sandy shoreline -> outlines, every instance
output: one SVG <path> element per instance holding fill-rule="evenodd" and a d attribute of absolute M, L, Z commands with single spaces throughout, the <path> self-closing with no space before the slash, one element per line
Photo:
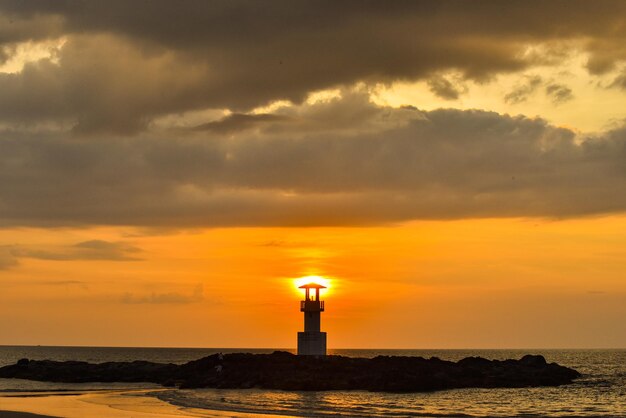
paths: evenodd
<path fill-rule="evenodd" d="M 90 418 L 170 418 L 174 417 L 183 418 L 214 416 L 209 410 L 208 414 L 197 413 L 174 406 L 150 396 L 143 396 L 141 391 L 110 391 L 105 392 L 64 395 L 53 394 L 49 396 L 21 394 L 15 394 L 0 397 L 0 418 Z"/>
<path fill-rule="evenodd" d="M 278 415 L 234 412 L 234 411 L 187 408 L 170 404 L 153 396 L 146 396 L 146 392 L 155 392 L 151 390 L 104 391 L 66 395 L 62 395 L 58 393 L 43 394 L 23 393 L 12 393 L 8 395 L 0 396 L 0 418 L 161 418 L 254 417 L 260 417 L 269 418 Z M 282 414 L 281 418 L 287 417 Z"/>

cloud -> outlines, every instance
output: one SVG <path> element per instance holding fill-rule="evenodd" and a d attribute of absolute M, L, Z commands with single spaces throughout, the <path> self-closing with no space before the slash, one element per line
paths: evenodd
<path fill-rule="evenodd" d="M 442 76 L 436 76 L 428 79 L 427 83 L 431 92 L 437 96 L 443 99 L 448 100 L 455 100 L 459 98 L 460 94 L 466 90 L 462 87 L 455 84 L 448 79 Z"/>
<path fill-rule="evenodd" d="M 626 90 L 626 69 L 624 69 L 614 80 L 611 84 L 610 87 L 617 87 Z"/>
<path fill-rule="evenodd" d="M 531 76 L 525 76 L 525 82 L 515 87 L 511 92 L 507 93 L 504 97 L 504 102 L 511 104 L 517 104 L 526 101 L 540 86 L 542 82 L 542 77 L 535 75 Z"/>
<path fill-rule="evenodd" d="M 132 261 L 137 260 L 136 255 L 142 250 L 135 246 L 122 242 L 112 242 L 101 240 L 89 240 L 74 245 L 74 256 L 84 259 L 112 260 L 119 261 Z"/>
<path fill-rule="evenodd" d="M 17 259 L 10 250 L 10 246 L 0 246 L 0 271 L 9 269 L 18 265 L 19 263 Z"/>
<path fill-rule="evenodd" d="M 49 281 L 44 281 L 40 283 L 43 284 L 53 286 L 66 286 L 75 285 L 86 288 L 86 286 L 85 282 L 77 280 L 53 280 Z"/>
<path fill-rule="evenodd" d="M 199 284 L 194 289 L 192 293 L 188 295 L 174 292 L 162 293 L 156 293 L 154 292 L 146 296 L 136 296 L 131 293 L 124 294 L 122 298 L 122 303 L 129 304 L 187 304 L 200 302 L 204 299 L 203 290 L 203 285 Z"/>
<path fill-rule="evenodd" d="M 87 142 L 57 131 L 28 133 L 9 131 L 0 134 L 0 225 L 5 226 L 57 226 L 122 225 L 157 227 L 364 225 L 423 219 L 449 219 L 469 217 L 506 217 L 511 216 L 570 217 L 626 211 L 625 175 L 626 127 L 591 136 L 581 135 L 567 129 L 555 127 L 541 119 L 509 116 L 487 111 L 442 109 L 428 112 L 409 108 L 393 108 L 371 104 L 367 93 L 343 91 L 342 96 L 329 101 L 277 109 L 274 118 L 263 122 L 255 129 L 220 133 L 209 131 L 180 131 L 175 138 L 157 132 L 130 138 L 103 135 Z M 128 259 L 136 257 L 134 250 L 114 243 L 93 242 L 38 256 Z"/>
<path fill-rule="evenodd" d="M 573 99 L 574 97 L 572 89 L 565 85 L 551 81 L 545 82 L 539 75 L 526 75 L 523 83 L 519 84 L 511 91 L 504 96 L 504 101 L 510 104 L 518 104 L 526 101 L 543 85 L 545 86 L 544 91 L 546 95 L 550 98 L 552 102 L 556 105 L 564 103 Z"/>
<path fill-rule="evenodd" d="M 269 4 L 240 1 L 135 1 L 131 8 L 126 1 L 72 1 L 60 2 L 7 0 L 0 3 L 0 47 L 6 61 L 17 43 L 36 42 L 51 39 L 67 39 L 55 58 L 28 63 L 19 74 L 0 74 L 0 120 L 5 123 L 30 124 L 48 121 L 72 125 L 79 135 L 107 132 L 129 135 L 146 130 L 157 117 L 198 109 L 228 109 L 240 114 L 279 99 L 301 104 L 311 91 L 363 83 L 373 85 L 401 80 L 429 80 L 434 92 L 447 99 L 459 94 L 443 79 L 431 79 L 433 73 L 457 71 L 463 79 L 485 81 L 497 75 L 555 63 L 554 56 L 563 57 L 563 42 L 572 42 L 589 55 L 588 69 L 595 73 L 604 73 L 626 58 L 624 17 L 626 4 L 620 1 L 509 1 L 506 8 L 496 1 L 461 2 L 449 1 L 400 1 L 392 3 L 363 1 L 307 2 L 274 1 Z M 542 47 L 546 54 L 528 53 L 533 48 Z"/>
<path fill-rule="evenodd" d="M 89 289 L 88 283 L 83 281 L 77 280 L 62 280 L 64 279 L 56 280 L 38 280 L 25 282 L 21 281 L 22 283 L 33 284 L 39 286 L 53 287 L 78 288 L 87 292 Z"/>
<path fill-rule="evenodd" d="M 281 248 L 290 246 L 290 244 L 285 241 L 281 240 L 270 240 L 259 243 L 258 246 L 263 247 L 277 248 Z"/>
<path fill-rule="evenodd" d="M 43 260 L 61 261 L 80 260 L 98 260 L 121 261 L 135 261 L 140 259 L 135 257 L 141 250 L 134 246 L 121 242 L 111 242 L 100 240 L 90 240 L 73 245 L 59 248 L 42 248 L 30 246 L 12 246 L 10 252 L 12 256 L 18 258 L 31 258 Z"/>
<path fill-rule="evenodd" d="M 227 116 L 222 119 L 202 124 L 193 128 L 193 130 L 200 131 L 212 131 L 210 132 L 225 134 L 250 129 L 256 126 L 260 126 L 266 123 L 287 119 L 278 115 L 268 114 L 243 114 L 235 113 Z"/>
<path fill-rule="evenodd" d="M 568 101 L 572 100 L 574 97 L 571 89 L 565 85 L 554 83 L 547 85 L 545 91 L 547 96 L 551 97 L 553 104 L 561 104 Z"/>
<path fill-rule="evenodd" d="M 73 126 L 75 132 L 81 134 L 105 131 L 126 134 L 131 134 L 145 129 L 153 116 L 194 108 L 199 102 L 193 97 L 204 94 L 199 86 L 206 75 L 205 66 L 199 63 L 193 63 L 176 53 L 151 54 L 144 51 L 139 47 L 111 35 L 95 35 L 88 37 L 76 36 L 69 39 L 60 50 L 55 60 L 43 59 L 26 64 L 20 73 L 0 73 L 0 119 L 22 123 L 29 122 L 55 121 Z M 219 105 L 210 101 L 206 104 Z"/>

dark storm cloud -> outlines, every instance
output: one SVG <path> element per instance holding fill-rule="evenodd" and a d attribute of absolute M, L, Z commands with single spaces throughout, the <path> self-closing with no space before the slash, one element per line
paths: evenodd
<path fill-rule="evenodd" d="M 41 12 L 29 12 L 25 14 L 18 11 L 19 8 L 34 6 L 34 7 L 43 6 L 43 3 L 35 4 L 31 4 L 28 2 L 8 2 L 4 0 L 0 2 L 0 37 L 0 45 L 11 47 L 14 43 L 36 40 L 34 41 L 57 37 L 63 34 L 65 30 L 63 28 L 65 21 L 64 17 L 57 13 L 56 7 L 51 2 L 49 10 L 42 9 Z"/>
<path fill-rule="evenodd" d="M 258 225 L 363 225 L 419 219 L 448 219 L 470 217 L 526 216 L 569 217 L 626 210 L 625 176 L 626 129 L 615 130 L 596 137 L 577 137 L 573 131 L 552 126 L 542 120 L 504 116 L 493 112 L 445 110 L 425 112 L 408 108 L 398 109 L 377 106 L 369 102 L 367 94 L 344 92 L 342 99 L 276 110 L 276 117 L 250 129 L 226 134 L 207 131 L 181 133 L 176 138 L 147 135 L 135 138 L 101 137 L 84 140 L 60 134 L 33 134 L 6 132 L 0 135 L 0 219 L 3 226 L 26 226 L 107 224 L 158 227 L 181 227 Z M 83 244 L 79 250 L 109 250 L 98 245 Z"/>
<path fill-rule="evenodd" d="M 55 62 L 44 60 L 30 65 L 21 73 L 0 76 L 0 120 L 28 122 L 58 118 L 76 124 L 76 132 L 111 132 L 133 133 L 143 130 L 156 116 L 201 108 L 228 108 L 239 113 L 280 98 L 300 103 L 311 91 L 362 82 L 374 84 L 403 80 L 427 79 L 435 73 L 454 69 L 467 79 L 486 80 L 499 73 L 517 71 L 533 65 L 551 63 L 555 54 L 562 54 L 561 42 L 577 38 L 590 55 L 589 69 L 597 73 L 606 72 L 626 57 L 624 45 L 626 5 L 623 1 L 427 1 L 212 1 L 18 1 L 0 0 L 0 44 L 9 48 L 19 42 L 58 38 L 68 39 Z M 527 46 L 551 44 L 544 54 L 527 54 Z M 452 98 L 452 89 L 435 89 Z"/>

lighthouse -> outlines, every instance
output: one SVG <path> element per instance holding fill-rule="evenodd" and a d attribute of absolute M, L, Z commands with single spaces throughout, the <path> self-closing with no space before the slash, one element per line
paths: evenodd
<path fill-rule="evenodd" d="M 304 332 L 298 332 L 298 355 L 303 355 L 326 356 L 326 332 L 320 332 L 321 314 L 324 310 L 324 301 L 320 301 L 320 290 L 326 287 L 316 283 L 310 283 L 298 287 L 305 290 L 305 300 L 301 301 L 300 306 L 300 311 L 304 313 Z M 313 289 L 315 293 L 313 297 L 312 293 Z"/>

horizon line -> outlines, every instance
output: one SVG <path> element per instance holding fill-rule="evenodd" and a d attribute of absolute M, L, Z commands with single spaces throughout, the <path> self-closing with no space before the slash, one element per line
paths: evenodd
<path fill-rule="evenodd" d="M 0 344 L 0 348 L 7 347 L 40 347 L 63 348 L 110 348 L 143 349 L 179 349 L 183 350 L 187 349 L 196 350 L 254 350 L 295 351 L 298 347 L 211 347 L 189 346 L 185 347 L 181 346 L 153 346 L 95 345 L 78 345 L 16 344 Z M 451 347 L 445 348 L 437 347 L 429 348 L 422 347 L 380 348 L 346 347 L 348 348 L 329 348 L 328 351 L 337 350 L 358 350 L 367 351 L 386 350 L 390 351 L 423 350 L 445 351 L 460 350 L 626 350 L 626 347 Z"/>

